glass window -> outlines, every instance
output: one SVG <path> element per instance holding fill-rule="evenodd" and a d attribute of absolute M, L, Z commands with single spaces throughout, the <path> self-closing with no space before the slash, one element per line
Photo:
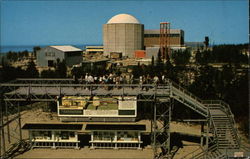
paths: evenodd
<path fill-rule="evenodd" d="M 138 138 L 138 132 L 132 131 L 130 131 L 126 132 L 128 131 L 121 132 L 123 131 L 118 131 L 117 134 L 117 140 L 120 141 L 132 141 L 136 140 L 137 142 Z"/>
<path fill-rule="evenodd" d="M 32 133 L 33 139 L 42 140 L 51 140 L 52 138 L 51 131 L 32 131 Z"/>
<path fill-rule="evenodd" d="M 69 132 L 66 131 L 62 131 L 61 134 L 61 139 L 65 140 L 69 139 Z"/>
<path fill-rule="evenodd" d="M 115 134 L 114 132 L 106 131 L 101 131 L 103 132 L 99 131 L 95 131 L 93 134 L 94 136 L 94 140 L 102 140 L 107 141 L 114 140 Z"/>

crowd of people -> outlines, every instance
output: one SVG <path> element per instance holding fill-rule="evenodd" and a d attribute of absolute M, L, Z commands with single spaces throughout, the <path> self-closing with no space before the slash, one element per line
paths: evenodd
<path fill-rule="evenodd" d="M 147 75 L 139 76 L 139 78 L 134 78 L 133 74 L 123 75 L 112 74 L 112 73 L 101 76 L 92 76 L 91 74 L 87 73 L 86 72 L 85 77 L 83 75 L 80 79 L 74 78 L 75 79 L 75 83 L 88 84 L 141 84 L 139 85 L 148 84 L 154 84 L 159 85 L 157 84 L 162 84 L 166 83 L 166 79 L 164 75 L 158 76 L 153 76 Z"/>

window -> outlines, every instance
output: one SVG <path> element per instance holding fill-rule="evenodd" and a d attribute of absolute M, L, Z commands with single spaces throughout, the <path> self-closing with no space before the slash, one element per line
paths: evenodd
<path fill-rule="evenodd" d="M 102 140 L 107 141 L 114 140 L 115 134 L 114 132 L 106 131 L 100 132 L 102 131 L 96 131 L 92 134 L 94 135 L 94 140 Z"/>
<path fill-rule="evenodd" d="M 65 56 L 68 57 L 77 56 L 81 56 L 82 54 L 82 52 L 65 52 Z"/>
<path fill-rule="evenodd" d="M 45 56 L 50 57 L 54 57 L 55 55 L 55 53 L 53 52 L 45 52 Z"/>
<path fill-rule="evenodd" d="M 69 132 L 65 131 L 62 131 L 61 134 L 61 139 L 66 140 L 70 139 L 69 138 Z"/>
<path fill-rule="evenodd" d="M 71 138 L 75 138 L 75 133 L 73 132 L 69 132 L 69 137 Z"/>
<path fill-rule="evenodd" d="M 117 134 L 117 140 L 120 141 L 138 141 L 138 132 L 132 131 L 118 131 Z"/>
<path fill-rule="evenodd" d="M 32 131 L 32 133 L 33 139 L 40 140 L 51 140 L 52 138 L 51 131 Z"/>

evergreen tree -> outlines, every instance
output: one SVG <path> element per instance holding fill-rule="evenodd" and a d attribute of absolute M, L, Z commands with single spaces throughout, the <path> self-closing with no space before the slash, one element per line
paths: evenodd
<path fill-rule="evenodd" d="M 66 78 L 67 76 L 67 68 L 65 60 L 64 59 L 61 63 L 59 58 L 58 60 L 57 58 L 57 62 L 55 71 L 58 78 Z"/>
<path fill-rule="evenodd" d="M 36 65 L 33 60 L 30 60 L 28 63 L 28 65 L 26 71 L 26 77 L 31 78 L 35 78 L 39 77 L 39 73 L 36 67 Z"/>

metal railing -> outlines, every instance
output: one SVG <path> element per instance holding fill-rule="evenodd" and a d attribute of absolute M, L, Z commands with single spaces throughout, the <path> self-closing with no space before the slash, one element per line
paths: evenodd
<path fill-rule="evenodd" d="M 203 103 L 201 99 L 196 96 L 188 91 L 184 88 L 172 81 L 168 79 L 168 82 L 170 86 L 172 92 L 176 93 L 177 94 L 182 98 L 190 102 L 190 103 L 194 109 L 195 110 L 200 110 L 203 115 L 207 116 L 208 114 L 207 115 L 207 110 Z M 180 91 L 181 93 L 181 94 L 179 93 Z"/>
<path fill-rule="evenodd" d="M 221 100 L 204 100 L 203 103 L 209 107 L 212 105 L 216 105 L 219 106 L 221 111 L 225 112 L 228 117 L 230 122 L 232 125 L 232 131 L 233 131 L 236 138 L 236 140 L 239 147 L 240 145 L 240 137 L 238 135 L 238 129 L 236 125 L 236 122 L 235 122 L 233 113 L 232 113 L 229 105 L 223 101 Z"/>

